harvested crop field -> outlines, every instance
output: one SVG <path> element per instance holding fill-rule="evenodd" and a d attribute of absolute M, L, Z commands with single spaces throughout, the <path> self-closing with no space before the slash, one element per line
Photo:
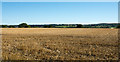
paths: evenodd
<path fill-rule="evenodd" d="M 117 60 L 118 58 L 118 29 L 111 29 L 87 28 L 2 28 L 2 54 L 3 60 L 51 60 L 49 59 L 58 60 Z"/>

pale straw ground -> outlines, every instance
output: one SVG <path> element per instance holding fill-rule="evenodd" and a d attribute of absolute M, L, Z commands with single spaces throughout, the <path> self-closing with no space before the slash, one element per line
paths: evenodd
<path fill-rule="evenodd" d="M 118 58 L 118 29 L 111 29 L 87 28 L 2 28 L 2 52 L 3 60 L 51 60 L 49 59 L 58 60 L 117 60 Z"/>

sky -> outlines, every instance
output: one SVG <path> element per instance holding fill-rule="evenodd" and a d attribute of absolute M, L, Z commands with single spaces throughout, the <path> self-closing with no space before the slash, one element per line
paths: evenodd
<path fill-rule="evenodd" d="M 118 3 L 116 2 L 3 2 L 2 5 L 2 23 L 5 24 L 13 25 L 15 24 L 19 24 L 24 22 L 28 24 L 86 24 L 103 23 L 117 23 L 118 21 Z"/>
<path fill-rule="evenodd" d="M 1 0 L 4 2 L 119 2 L 119 0 Z"/>

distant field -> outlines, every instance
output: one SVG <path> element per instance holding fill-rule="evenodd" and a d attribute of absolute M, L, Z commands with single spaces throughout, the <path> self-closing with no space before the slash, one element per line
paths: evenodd
<path fill-rule="evenodd" d="M 42 60 L 40 59 L 47 60 L 51 60 L 49 59 L 58 60 L 94 60 L 98 60 L 96 59 L 103 60 L 108 60 L 112 59 L 113 60 L 117 60 L 118 58 L 118 29 L 110 29 L 92 28 L 3 28 L 2 31 L 2 51 L 3 59 L 6 60 Z"/>

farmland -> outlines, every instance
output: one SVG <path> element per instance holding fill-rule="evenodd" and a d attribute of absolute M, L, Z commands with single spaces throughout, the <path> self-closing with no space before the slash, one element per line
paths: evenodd
<path fill-rule="evenodd" d="M 106 29 L 100 28 L 2 28 L 2 54 L 3 60 L 51 60 L 49 59 L 58 60 L 111 60 L 117 60 L 118 58 L 118 29 L 110 29 L 104 28 Z"/>

